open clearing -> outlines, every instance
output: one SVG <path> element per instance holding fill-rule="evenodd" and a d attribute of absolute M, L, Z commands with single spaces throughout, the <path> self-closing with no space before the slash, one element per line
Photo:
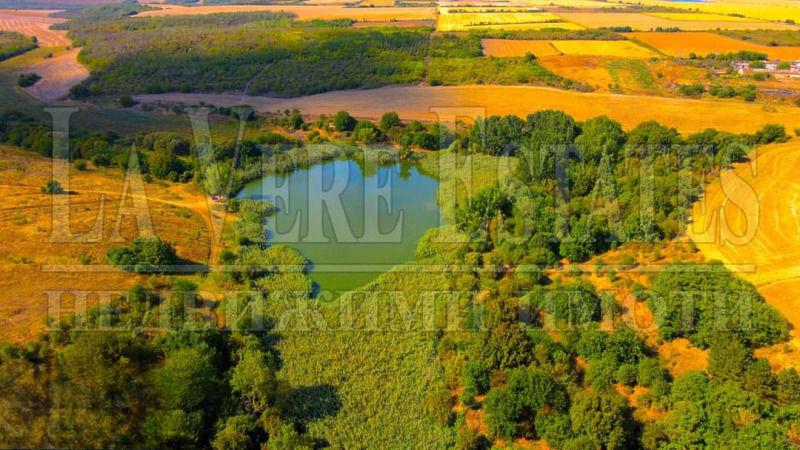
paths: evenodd
<path fill-rule="evenodd" d="M 17 149 L 0 146 L 0 192 L 5 200 L 0 212 L 0 316 L 0 340 L 24 341 L 44 327 L 44 319 L 48 313 L 47 292 L 107 289 L 123 291 L 136 282 L 145 283 L 150 276 L 133 274 L 106 267 L 105 253 L 109 247 L 121 245 L 139 234 L 135 215 L 122 215 L 119 230 L 124 242 L 114 242 L 123 187 L 123 175 L 118 169 L 109 169 L 106 176 L 94 170 L 82 172 L 71 170 L 70 196 L 60 196 L 57 200 L 68 201 L 70 232 L 83 235 L 99 229 L 97 241 L 78 239 L 75 243 L 51 238 L 54 228 L 53 197 L 40 193 L 39 189 L 52 175 L 51 160 Z M 209 262 L 213 248 L 205 197 L 193 191 L 194 184 L 178 185 L 153 183 L 145 185 L 146 205 L 156 235 L 174 244 L 179 257 L 192 263 L 205 264 Z M 143 211 L 134 207 L 133 199 L 141 201 L 144 197 L 127 195 L 125 204 L 129 211 Z M 102 201 L 104 205 L 102 221 L 98 219 Z M 102 229 L 94 227 L 102 223 Z M 89 303 L 98 301 L 90 298 Z"/>
<path fill-rule="evenodd" d="M 308 6 L 288 5 L 284 6 L 264 5 L 242 5 L 200 6 L 158 5 L 161 9 L 142 12 L 133 17 L 151 17 L 181 15 L 195 15 L 234 12 L 281 11 L 291 12 L 296 15 L 298 20 L 329 19 L 351 19 L 357 21 L 371 22 L 390 21 L 396 20 L 401 21 L 435 20 L 436 16 L 436 8 L 430 7 L 389 7 L 367 8 L 353 8 L 335 5 L 315 6 Z"/>
<path fill-rule="evenodd" d="M 653 119 L 676 128 L 685 133 L 701 131 L 709 127 L 734 132 L 755 132 L 767 123 L 782 123 L 792 130 L 800 120 L 800 109 L 795 106 L 777 105 L 766 109 L 762 105 L 742 102 L 699 100 L 599 93 L 581 93 L 544 87 L 483 85 L 479 86 L 395 86 L 369 90 L 339 91 L 304 97 L 286 99 L 228 94 L 181 94 L 177 93 L 135 96 L 140 101 L 154 103 L 158 101 L 182 103 L 189 105 L 204 102 L 218 106 L 250 105 L 262 112 L 282 111 L 296 107 L 308 115 L 330 114 L 343 109 L 361 118 L 379 119 L 386 111 L 396 111 L 403 119 L 436 120 L 437 116 L 430 110 L 437 107 L 465 111 L 477 115 L 476 110 L 491 115 L 517 114 L 523 117 L 532 112 L 549 109 L 562 110 L 581 121 L 600 115 L 607 115 L 619 121 L 627 128 L 631 128 L 648 119 Z"/>
<path fill-rule="evenodd" d="M 617 27 L 629 26 L 633 29 L 639 31 L 647 31 L 660 27 L 664 28 L 677 27 L 685 31 L 701 31 L 717 29 L 730 29 L 743 30 L 766 29 L 789 30 L 798 30 L 797 26 L 775 22 L 742 22 L 720 21 L 694 21 L 690 20 L 682 21 L 671 20 L 638 13 L 606 13 L 571 12 L 557 14 L 566 20 L 588 28 Z"/>
<path fill-rule="evenodd" d="M 33 96 L 41 100 L 47 101 L 60 99 L 68 94 L 71 87 L 78 84 L 89 76 L 89 71 L 76 60 L 81 48 L 74 48 L 50 58 L 41 60 L 25 70 L 39 74 L 43 78 L 32 86 L 25 89 Z"/>
<path fill-rule="evenodd" d="M 765 299 L 782 313 L 792 325 L 794 334 L 800 325 L 800 267 L 797 263 L 800 258 L 800 214 L 800 183 L 797 179 L 797 168 L 800 163 L 800 142 L 790 142 L 761 148 L 752 163 L 736 164 L 733 171 L 724 171 L 720 178 L 707 188 L 702 200 L 695 205 L 688 234 L 707 258 L 720 260 L 756 286 Z M 799 350 L 796 333 L 792 344 Z"/>
<path fill-rule="evenodd" d="M 482 39 L 483 52 L 485 56 L 504 57 L 524 57 L 527 53 L 531 53 L 537 57 L 557 56 L 561 54 L 549 41 L 537 40 L 522 40 L 500 39 Z"/>
<path fill-rule="evenodd" d="M 67 37 L 67 31 L 49 30 L 52 24 L 67 22 L 63 19 L 48 17 L 57 10 L 0 10 L 0 30 L 7 31 L 15 31 L 27 36 L 35 36 L 40 46 L 63 46 L 70 45 L 71 41 Z"/>
<path fill-rule="evenodd" d="M 711 53 L 726 53 L 744 50 L 768 54 L 769 59 L 790 60 L 800 59 L 800 47 L 772 47 L 755 44 L 712 33 L 674 33 L 640 32 L 631 34 L 632 36 L 668 55 L 679 57 L 688 57 L 692 53 L 699 55 L 707 55 Z"/>
<path fill-rule="evenodd" d="M 546 23 L 548 24 L 562 22 L 561 18 L 552 13 L 542 12 L 485 12 L 449 13 L 444 11 L 438 16 L 437 27 L 437 31 L 464 31 L 478 27 L 487 26 L 499 26 L 526 24 L 537 24 Z"/>

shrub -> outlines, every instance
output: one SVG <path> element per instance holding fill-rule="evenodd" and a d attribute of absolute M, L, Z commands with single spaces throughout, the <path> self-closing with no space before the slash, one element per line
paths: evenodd
<path fill-rule="evenodd" d="M 121 107 L 125 108 L 129 108 L 134 106 L 138 103 L 130 96 L 126 95 L 119 98 L 119 102 Z"/>
<path fill-rule="evenodd" d="M 165 267 L 177 263 L 177 255 L 172 245 L 158 238 L 140 238 L 134 239 L 132 245 L 112 248 L 108 250 L 107 255 L 110 261 L 115 265 L 125 270 L 138 273 L 159 272 L 163 272 Z"/>
<path fill-rule="evenodd" d="M 342 132 L 346 132 L 353 131 L 358 123 L 356 119 L 350 115 L 347 111 L 339 111 L 335 116 L 333 120 L 333 124 L 335 131 Z"/>
<path fill-rule="evenodd" d="M 41 187 L 41 192 L 50 195 L 55 195 L 64 193 L 64 190 L 60 184 L 57 180 L 52 179 L 47 181 L 45 185 Z"/>
<path fill-rule="evenodd" d="M 28 87 L 32 86 L 38 82 L 42 78 L 38 74 L 34 73 L 25 73 L 19 75 L 18 84 L 21 87 Z"/>

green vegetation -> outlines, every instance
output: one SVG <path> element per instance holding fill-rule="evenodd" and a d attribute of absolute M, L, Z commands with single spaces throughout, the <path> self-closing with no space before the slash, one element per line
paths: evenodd
<path fill-rule="evenodd" d="M 481 57 L 483 53 L 481 42 L 482 35 L 477 33 L 461 34 L 433 34 L 429 51 L 428 84 L 433 85 L 492 84 L 512 85 L 517 84 L 532 84 L 553 86 L 584 91 L 592 90 L 588 85 L 560 77 L 539 64 L 532 55 L 527 57 L 507 58 Z"/>
<path fill-rule="evenodd" d="M 136 238 L 130 246 L 115 247 L 108 250 L 107 255 L 108 259 L 115 265 L 125 270 L 132 271 L 138 273 L 161 272 L 171 271 L 169 266 L 174 265 L 177 261 L 176 253 L 173 247 L 168 243 L 163 241 L 158 238 Z"/>
<path fill-rule="evenodd" d="M 225 141 L 200 150 L 175 133 L 142 133 L 131 136 L 79 133 L 72 137 L 72 159 L 103 158 L 122 167 L 134 160 L 122 145 L 135 143 L 153 177 L 181 163 L 206 190 L 226 195 L 223 172 L 232 172 L 235 184 L 261 173 L 263 157 L 273 158 L 271 170 L 285 171 L 339 156 L 358 157 L 373 150 L 390 161 L 411 155 L 400 149 L 360 150 L 338 141 L 309 146 L 285 133 L 290 130 L 348 140 L 376 137 L 403 145 L 433 139 L 440 153 L 413 152 L 444 184 L 458 178 L 451 161 L 474 162 L 473 196 L 458 192 L 449 227 L 429 231 L 419 242 L 415 261 L 391 270 L 363 288 L 334 299 L 317 294 L 307 274 L 310 262 L 291 247 L 270 242 L 263 223 L 277 208 L 264 201 L 230 199 L 223 207 L 235 217 L 226 231 L 219 270 L 200 276 L 177 275 L 156 293 L 140 286 L 79 318 L 69 318 L 28 345 L 0 347 L 0 392 L 8 403 L 0 408 L 0 418 L 22 431 L 3 438 L 6 446 L 284 448 L 389 448 L 486 446 L 498 438 L 544 439 L 552 448 L 731 448 L 739 441 L 785 448 L 789 432 L 798 422 L 800 376 L 792 369 L 773 376 L 766 361 L 753 358 L 753 348 L 782 341 L 786 336 L 785 322 L 751 287 L 719 266 L 670 266 L 653 275 L 650 293 L 623 279 L 637 300 L 646 301 L 654 313 L 663 340 L 685 337 L 710 351 L 708 373 L 692 372 L 674 380 L 659 364 L 655 350 L 622 322 L 621 310 L 613 297 L 597 290 L 582 270 L 562 270 L 560 260 L 585 261 L 614 247 L 645 252 L 655 243 L 678 236 L 707 176 L 746 156 L 747 147 L 788 139 L 782 126 L 770 125 L 750 136 L 708 130 L 684 137 L 675 130 L 649 120 L 629 131 L 605 116 L 579 122 L 559 111 L 542 111 L 525 117 L 489 117 L 454 132 L 385 114 L 379 124 L 354 120 L 346 111 L 305 124 L 299 112 L 287 112 L 238 146 Z M 141 240 L 108 251 L 109 261 L 128 270 L 148 273 L 175 262 L 174 250 L 162 240 Z M 34 148 L 49 129 L 22 115 L 8 112 L 0 116 L 0 140 Z M 213 307 L 221 326 L 207 324 L 196 294 L 200 283 L 231 293 Z M 489 435 L 482 436 L 467 428 L 466 408 L 480 409 Z M 709 295 L 695 299 L 691 316 L 673 293 L 690 294 L 697 289 Z M 621 393 L 635 387 L 645 422 Z M 628 255 L 618 264 L 631 267 L 637 261 Z M 199 167 L 214 167 L 216 178 L 200 171 Z M 153 276 L 151 285 L 164 286 L 164 277 Z M 511 164 L 512 173 L 489 169 Z M 121 332 L 98 332 L 99 328 L 120 327 Z M 652 169 L 652 179 L 642 174 L 642 166 Z"/>
<path fill-rule="evenodd" d="M 18 84 L 22 88 L 29 87 L 37 83 L 42 78 L 38 74 L 34 73 L 24 73 L 19 75 Z"/>
<path fill-rule="evenodd" d="M 762 45 L 773 46 L 800 46 L 800 37 L 792 30 L 717 30 L 716 33 L 726 36 Z"/>
<path fill-rule="evenodd" d="M 69 22 L 70 29 L 78 44 L 85 46 L 79 58 L 92 70 L 92 76 L 84 84 L 92 95 L 130 93 L 155 93 L 172 91 L 195 92 L 246 90 L 251 94 L 307 95 L 331 90 L 413 83 L 423 79 L 427 32 L 419 29 L 367 29 L 361 30 L 346 28 L 340 22 L 294 22 L 288 13 L 240 13 L 219 15 L 107 20 L 98 23 L 81 21 Z M 237 42 L 236 50 L 231 50 L 229 42 Z"/>
<path fill-rule="evenodd" d="M 34 49 L 37 47 L 36 38 L 27 37 L 17 32 L 4 31 L 0 31 L 0 61 L 16 56 Z"/>

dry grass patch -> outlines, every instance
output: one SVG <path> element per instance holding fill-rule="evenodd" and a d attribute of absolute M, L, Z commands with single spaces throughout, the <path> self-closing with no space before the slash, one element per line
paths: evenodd
<path fill-rule="evenodd" d="M 84 237 L 94 230 L 100 230 L 95 236 L 77 238 L 72 243 L 53 238 L 54 220 L 53 197 L 40 193 L 40 187 L 52 176 L 51 161 L 28 152 L 0 146 L 0 192 L 5 200 L 0 212 L 0 339 L 23 341 L 44 327 L 43 319 L 48 315 L 47 291 L 104 290 L 125 290 L 136 282 L 143 282 L 149 277 L 129 273 L 108 267 L 105 255 L 109 248 L 129 242 L 140 233 L 135 216 L 131 214 L 119 214 L 120 206 L 133 207 L 134 202 L 130 196 L 121 204 L 123 177 L 121 171 L 109 169 L 106 174 L 95 171 L 78 172 L 71 168 L 71 195 L 56 198 L 68 202 L 70 232 Z M 209 263 L 214 247 L 208 223 L 204 197 L 193 191 L 193 185 L 153 184 L 145 184 L 147 207 L 155 235 L 173 244 L 180 258 L 191 263 L 204 264 Z"/>
<path fill-rule="evenodd" d="M 794 25 L 772 22 L 695 21 L 690 20 L 682 21 L 671 20 L 650 15 L 637 13 L 603 13 L 571 12 L 558 14 L 566 20 L 588 28 L 617 27 L 629 26 L 633 29 L 639 31 L 649 31 L 658 27 L 666 28 L 677 27 L 685 31 L 701 31 L 719 29 L 754 30 L 759 29 L 798 30 Z"/>
<path fill-rule="evenodd" d="M 533 54 L 538 58 L 560 55 L 561 54 L 549 41 L 533 40 L 488 39 L 481 40 L 484 56 L 505 57 L 521 57 L 529 53 Z"/>
<path fill-rule="evenodd" d="M 0 30 L 7 31 L 15 31 L 27 36 L 35 36 L 40 46 L 66 46 L 71 44 L 66 31 L 50 30 L 50 26 L 54 24 L 66 22 L 66 19 L 48 17 L 57 10 L 29 10 L 25 11 L 11 10 L 0 10 Z"/>
<path fill-rule="evenodd" d="M 767 54 L 770 59 L 791 60 L 800 59 L 800 47 L 773 47 L 755 44 L 712 33 L 672 33 L 643 32 L 633 33 L 634 37 L 668 55 L 679 57 L 687 57 L 692 53 L 699 55 L 706 55 L 712 53 L 726 53 L 742 51 L 752 51 Z"/>

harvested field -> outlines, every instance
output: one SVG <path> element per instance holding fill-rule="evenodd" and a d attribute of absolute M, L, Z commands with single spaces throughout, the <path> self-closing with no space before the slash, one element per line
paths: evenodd
<path fill-rule="evenodd" d="M 388 27 L 410 28 L 423 27 L 428 27 L 433 28 L 437 25 L 435 21 L 381 21 L 379 22 L 357 22 L 353 24 L 354 28 Z"/>
<path fill-rule="evenodd" d="M 735 0 L 691 2 L 679 2 L 664 0 L 620 0 L 626 3 L 650 6 L 657 6 L 682 9 L 691 11 L 724 15 L 736 14 L 750 18 L 771 21 L 784 21 L 790 19 L 800 23 L 800 11 L 792 0 Z"/>
<path fill-rule="evenodd" d="M 145 283 L 149 275 L 137 275 L 107 267 L 105 255 L 108 248 L 128 242 L 139 233 L 135 216 L 128 213 L 118 218 L 123 185 L 123 174 L 114 168 L 104 175 L 97 171 L 76 172 L 70 167 L 70 190 L 74 194 L 58 199 L 68 202 L 70 232 L 80 236 L 98 230 L 97 238 L 67 242 L 57 237 L 51 238 L 54 228 L 53 197 L 40 193 L 39 189 L 52 175 L 51 160 L 10 147 L 0 147 L 0 191 L 5 201 L 0 210 L 0 317 L 0 340 L 24 341 L 43 328 L 48 309 L 47 293 L 51 291 L 110 290 L 125 290 L 136 282 Z M 170 185 L 146 184 L 147 206 L 155 234 L 173 244 L 179 256 L 194 263 L 206 264 L 213 250 L 205 197 L 193 192 L 194 185 Z M 142 211 L 136 208 L 129 194 L 125 203 L 129 210 Z M 122 242 L 114 242 L 118 227 Z M 104 206 L 102 220 L 98 220 L 102 202 Z M 89 298 L 90 304 L 98 300 Z"/>
<path fill-rule="evenodd" d="M 469 27 L 461 31 L 482 30 L 497 30 L 514 31 L 537 30 L 549 29 L 558 30 L 582 30 L 584 28 L 576 24 L 568 22 L 547 22 L 543 23 L 531 23 L 509 24 L 478 25 Z"/>
<path fill-rule="evenodd" d="M 366 22 L 434 20 L 436 16 L 436 9 L 432 7 L 397 7 L 375 8 L 353 8 L 333 5 L 319 6 L 308 6 L 288 5 L 284 6 L 266 5 L 242 5 L 196 6 L 165 5 L 159 5 L 160 10 L 146 11 L 138 14 L 133 17 L 149 17 L 183 15 L 195 15 L 234 12 L 283 11 L 294 13 L 298 20 L 329 19 L 349 19 Z"/>
<path fill-rule="evenodd" d="M 775 22 L 742 22 L 720 21 L 676 21 L 638 13 L 592 13 L 580 12 L 574 13 L 570 12 L 557 14 L 566 20 L 588 28 L 616 27 L 629 26 L 636 31 L 647 31 L 660 27 L 664 28 L 677 27 L 685 31 L 701 31 L 717 29 L 736 29 L 740 30 L 763 29 L 798 30 L 797 26 Z"/>
<path fill-rule="evenodd" d="M 619 58 L 647 58 L 656 56 L 652 51 L 646 48 L 629 41 L 621 40 L 611 41 L 589 40 L 564 40 L 550 42 L 560 53 L 567 55 L 590 56 L 613 56 Z"/>
<path fill-rule="evenodd" d="M 692 53 L 699 55 L 706 55 L 712 53 L 727 53 L 745 50 L 768 54 L 769 59 L 790 60 L 800 59 L 800 47 L 773 47 L 755 44 L 712 33 L 671 33 L 641 32 L 632 34 L 632 36 L 668 55 L 679 57 L 687 57 Z"/>
<path fill-rule="evenodd" d="M 562 110 L 581 120 L 605 114 L 619 121 L 629 129 L 650 118 L 677 128 L 683 133 L 698 132 L 710 127 L 733 132 L 755 132 L 767 123 L 782 123 L 792 130 L 800 120 L 800 107 L 782 105 L 766 108 L 759 104 L 739 102 L 684 99 L 598 93 L 581 93 L 543 87 L 482 85 L 478 86 L 431 87 L 427 86 L 398 86 L 367 90 L 336 91 L 323 94 L 289 99 L 247 96 L 232 94 L 164 94 L 135 96 L 139 100 L 145 102 L 173 102 L 191 105 L 202 101 L 218 106 L 250 105 L 260 111 L 273 112 L 297 107 L 304 113 L 312 115 L 329 114 L 344 109 L 361 118 L 379 119 L 385 111 L 396 111 L 403 119 L 435 120 L 437 116 L 431 112 L 431 108 L 464 108 L 472 114 L 477 110 L 490 115 L 514 114 L 523 116 L 536 111 L 548 109 Z"/>
<path fill-rule="evenodd" d="M 613 59 L 606 57 L 576 56 L 563 55 L 565 56 L 544 57 L 539 59 L 539 63 L 546 68 L 560 76 L 571 79 L 579 79 L 583 82 L 602 90 L 608 91 L 607 86 L 615 82 L 605 65 Z"/>
<path fill-rule="evenodd" d="M 481 40 L 484 56 L 505 57 L 524 57 L 527 53 L 531 53 L 539 58 L 543 57 L 559 55 L 561 54 L 549 41 L 533 40 L 488 39 Z"/>
<path fill-rule="evenodd" d="M 484 39 L 482 43 L 485 56 L 508 57 L 516 57 L 523 56 L 529 52 L 538 57 L 544 57 L 560 55 L 591 56 L 612 56 L 620 58 L 647 58 L 657 56 L 648 49 L 629 41 L 622 40 L 612 41 L 588 40 L 567 40 L 555 41 Z"/>
<path fill-rule="evenodd" d="M 11 31 L 15 31 L 27 36 L 35 36 L 40 46 L 63 46 L 70 45 L 71 41 L 67 37 L 67 31 L 49 30 L 52 24 L 67 22 L 63 19 L 48 17 L 57 10 L 0 10 L 0 30 Z"/>
<path fill-rule="evenodd" d="M 799 350 L 796 331 L 800 325 L 800 267 L 796 264 L 800 256 L 800 217 L 797 206 L 800 201 L 800 183 L 797 179 L 797 168 L 800 163 L 800 142 L 790 142 L 785 144 L 767 146 L 759 149 L 752 162 L 736 164 L 734 170 L 724 171 L 719 179 L 708 186 L 702 199 L 694 207 L 692 222 L 687 232 L 707 259 L 721 260 L 731 269 L 755 285 L 768 303 L 776 307 L 792 325 L 793 345 Z"/>
<path fill-rule="evenodd" d="M 36 73 L 43 78 L 34 85 L 25 90 L 40 100 L 48 101 L 60 99 L 68 94 L 71 87 L 78 84 L 89 76 L 89 71 L 77 61 L 77 56 L 80 51 L 80 48 L 74 48 L 50 58 L 41 60 L 24 71 Z"/>
<path fill-rule="evenodd" d="M 752 19 L 742 17 L 718 14 L 698 13 L 647 13 L 647 15 L 670 20 L 681 21 L 698 21 L 703 22 L 718 21 L 722 21 L 726 22 L 730 21 L 737 22 L 752 22 Z"/>
<path fill-rule="evenodd" d="M 450 13 L 443 11 L 438 15 L 437 28 L 438 31 L 464 31 L 478 27 L 487 26 L 498 26 L 528 24 L 555 23 L 563 21 L 559 17 L 551 13 L 543 12 L 482 12 Z"/>

